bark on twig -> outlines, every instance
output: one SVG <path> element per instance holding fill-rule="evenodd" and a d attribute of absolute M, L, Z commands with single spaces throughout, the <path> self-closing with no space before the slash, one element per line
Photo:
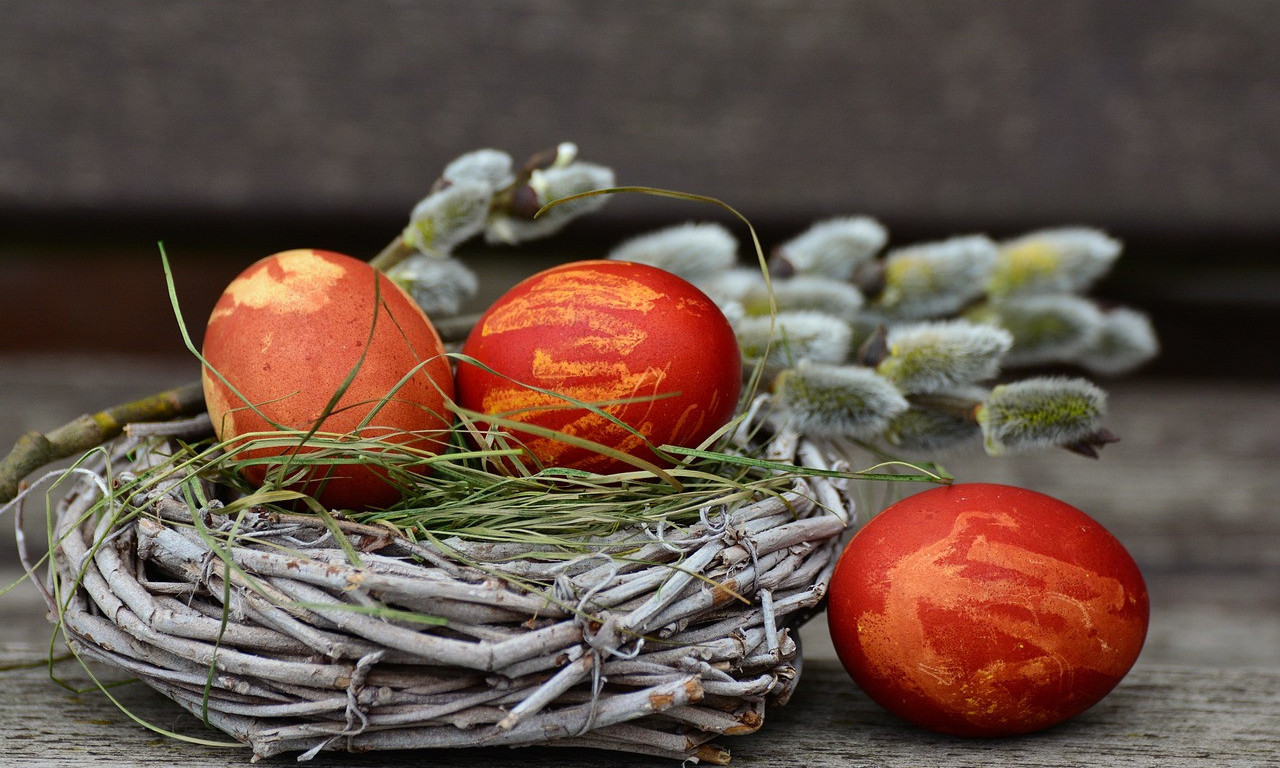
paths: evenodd
<path fill-rule="evenodd" d="M 187 385 L 155 394 L 91 414 L 83 415 L 64 425 L 46 433 L 31 431 L 21 436 L 10 452 L 0 463 L 0 505 L 16 497 L 20 490 L 23 479 L 42 466 L 92 449 L 122 434 L 126 425 L 132 422 L 158 421 L 198 414 L 205 406 L 202 387 L 198 381 Z"/>
<path fill-rule="evenodd" d="M 712 740 L 752 732 L 762 725 L 766 706 L 789 699 L 802 663 L 793 632 L 823 601 L 851 504 L 844 480 L 819 476 L 798 477 L 784 493 L 718 506 L 685 526 L 638 525 L 595 539 L 589 555 L 547 564 L 523 558 L 525 544 L 407 540 L 382 527 L 339 521 L 342 535 L 363 552 L 355 564 L 321 520 L 303 515 L 241 513 L 234 520 L 213 507 L 193 508 L 179 495 L 160 488 L 128 498 L 108 498 L 100 476 L 108 462 L 119 463 L 124 438 L 101 463 L 91 460 L 57 510 L 55 559 L 45 595 L 74 649 L 127 671 L 254 750 L 257 759 L 293 751 L 306 760 L 321 751 L 543 744 L 583 746 L 723 764 L 729 753 Z M 768 446 L 778 459 L 828 467 L 838 460 L 821 445 L 797 437 Z M 133 469 L 146 468 L 146 452 L 132 452 Z"/>

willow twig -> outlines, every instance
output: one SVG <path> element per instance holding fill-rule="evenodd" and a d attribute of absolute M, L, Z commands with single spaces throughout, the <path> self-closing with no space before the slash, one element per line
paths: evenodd
<path fill-rule="evenodd" d="M 18 494 L 23 479 L 36 469 L 51 463 L 89 450 L 122 434 L 127 424 L 140 421 L 158 421 L 197 414 L 205 405 L 202 387 L 198 381 L 178 388 L 168 390 L 91 414 L 83 415 L 64 425 L 46 433 L 31 431 L 19 437 L 11 451 L 0 463 L 0 504 L 10 501 Z"/>

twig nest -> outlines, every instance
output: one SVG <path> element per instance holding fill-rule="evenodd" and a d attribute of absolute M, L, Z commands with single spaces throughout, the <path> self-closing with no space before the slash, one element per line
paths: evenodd
<path fill-rule="evenodd" d="M 76 653 L 128 671 L 210 724 L 251 747 L 257 759 L 291 752 L 307 759 L 321 751 L 553 744 L 629 751 L 678 759 L 726 763 L 730 752 L 715 739 L 757 731 L 768 706 L 788 701 L 802 664 L 794 630 L 820 608 L 852 503 L 840 477 L 796 475 L 782 492 L 705 506 L 679 523 L 637 523 L 562 549 L 543 544 L 443 538 L 415 541 L 384 527 L 306 514 L 285 514 L 236 504 L 190 508 L 184 488 L 216 493 L 191 460 L 161 485 L 135 483 L 177 448 L 127 439 L 78 471 L 79 483 L 56 512 L 56 551 L 46 597 Z M 762 451 L 778 459 L 841 466 L 830 448 L 791 435 Z"/>

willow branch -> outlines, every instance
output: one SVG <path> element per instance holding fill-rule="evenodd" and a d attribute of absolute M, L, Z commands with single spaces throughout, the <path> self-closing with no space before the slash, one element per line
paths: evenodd
<path fill-rule="evenodd" d="M 126 425 L 132 422 L 157 421 L 198 414 L 205 406 L 201 383 L 195 382 L 187 385 L 155 394 L 91 414 L 83 415 L 64 425 L 46 433 L 31 431 L 21 436 L 7 456 L 0 463 L 0 503 L 8 502 L 18 494 L 23 478 L 44 465 L 87 451 L 122 434 Z"/>
<path fill-rule="evenodd" d="M 912 404 L 977 423 L 975 413 L 979 403 L 973 399 L 969 398 L 939 394 L 913 394 L 908 399 Z"/>
<path fill-rule="evenodd" d="M 375 269 L 383 272 L 387 271 L 418 251 L 405 242 L 403 235 L 398 235 L 377 254 L 369 260 L 369 264 Z"/>

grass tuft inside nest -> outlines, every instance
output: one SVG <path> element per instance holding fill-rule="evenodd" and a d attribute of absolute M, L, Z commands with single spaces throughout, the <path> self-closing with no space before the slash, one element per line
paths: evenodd
<path fill-rule="evenodd" d="M 745 411 L 700 447 L 649 446 L 664 465 L 622 453 L 616 449 L 499 414 L 478 414 L 448 403 L 455 422 L 448 449 L 434 453 L 398 445 L 385 434 L 378 440 L 287 429 L 239 437 L 234 444 L 184 445 L 181 454 L 155 468 L 156 478 L 138 477 L 140 487 L 162 484 L 168 471 L 183 476 L 196 509 L 217 493 L 228 514 L 247 506 L 313 512 L 328 519 L 330 511 L 296 490 L 304 479 L 358 465 L 374 468 L 402 488 L 403 501 L 385 510 L 340 512 L 349 520 L 386 527 L 412 540 L 456 536 L 472 540 L 528 543 L 579 551 L 592 539 L 609 535 L 630 525 L 688 525 L 717 508 L 729 508 L 793 489 L 799 477 L 821 475 L 860 480 L 946 481 L 946 474 L 928 465 L 898 463 L 897 469 L 838 472 L 769 461 L 756 455 L 768 441 L 768 435 L 750 434 L 729 440 L 750 418 Z M 520 435 L 549 438 L 599 453 L 633 466 L 635 471 L 606 475 L 554 467 L 528 468 L 521 459 L 529 455 L 520 444 Z M 739 212 L 715 198 L 646 187 L 617 187 L 570 196 L 547 207 L 595 195 L 641 193 L 715 205 L 728 211 L 746 225 L 765 281 L 770 280 L 763 250 L 752 224 Z M 188 350 L 206 367 L 210 367 L 187 331 L 174 286 L 168 257 L 160 248 L 174 314 Z M 611 403 L 585 403 L 555 392 L 567 407 L 584 408 L 638 435 L 607 411 Z M 240 471 L 254 464 L 271 464 L 264 487 L 251 487 L 240 479 Z M 284 451 L 285 458 L 238 459 L 249 446 Z M 743 400 L 749 402 L 761 388 L 763 369 L 758 364 L 748 380 Z M 332 397 L 318 424 L 339 401 L 359 367 L 358 363 Z M 483 365 L 456 352 L 449 354 L 455 365 Z"/>
<path fill-rule="evenodd" d="M 405 489 L 403 501 L 387 509 L 363 511 L 338 510 L 342 517 L 357 523 L 384 526 L 413 541 L 457 536 L 468 540 L 523 543 L 577 551 L 628 526 L 684 526 L 710 513 L 790 491 L 805 475 L 854 479 L 938 482 L 944 475 L 929 465 L 877 466 L 861 473 L 824 470 L 762 459 L 745 453 L 710 447 L 691 449 L 663 445 L 660 450 L 678 458 L 679 463 L 658 473 L 644 469 L 607 475 L 554 467 L 511 475 L 500 468 L 511 466 L 518 448 L 470 449 L 459 435 L 453 450 L 431 455 L 372 440 L 347 440 L 321 435 L 284 432 L 255 437 L 269 444 L 283 442 L 296 449 L 287 471 L 259 489 L 238 478 L 242 469 L 267 459 L 239 459 L 231 451 L 246 447 L 243 437 L 232 444 L 215 443 L 181 444 L 170 458 L 118 485 L 113 494 L 133 496 L 177 481 L 194 508 L 206 508 L 217 494 L 222 514 L 233 515 L 247 507 L 329 514 L 305 494 L 290 489 L 304 474 L 356 464 L 377 468 Z"/>

